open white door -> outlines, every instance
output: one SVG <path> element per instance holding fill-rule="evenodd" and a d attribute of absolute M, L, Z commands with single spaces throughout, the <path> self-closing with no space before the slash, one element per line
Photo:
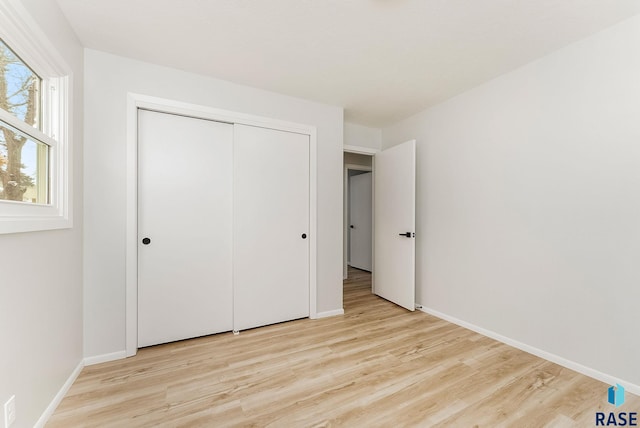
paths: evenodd
<path fill-rule="evenodd" d="M 375 154 L 374 195 L 374 293 L 411 311 L 415 310 L 415 214 L 416 150 L 415 139 Z"/>
<path fill-rule="evenodd" d="M 349 247 L 349 265 L 355 268 L 370 271 L 372 270 L 372 172 L 367 172 L 362 174 L 351 176 L 349 180 L 349 230 L 350 234 Z"/>

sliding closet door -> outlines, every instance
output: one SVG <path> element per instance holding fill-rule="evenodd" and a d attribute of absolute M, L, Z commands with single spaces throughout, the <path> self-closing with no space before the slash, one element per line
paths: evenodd
<path fill-rule="evenodd" d="M 138 232 L 138 343 L 140 347 L 232 330 L 232 243 L 233 125 L 199 119 L 141 110 L 139 116 L 138 157 Z"/>
<path fill-rule="evenodd" d="M 309 316 L 309 136 L 294 133 L 234 124 L 234 330 L 240 330 Z"/>

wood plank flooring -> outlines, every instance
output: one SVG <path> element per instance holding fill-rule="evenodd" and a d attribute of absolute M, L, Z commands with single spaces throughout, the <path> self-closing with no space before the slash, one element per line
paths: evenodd
<path fill-rule="evenodd" d="M 607 385 L 470 331 L 421 312 L 409 312 L 371 294 L 369 273 L 350 269 L 350 279 L 345 282 L 344 297 L 345 315 L 318 320 L 305 319 L 241 332 L 239 336 L 228 333 L 141 349 L 137 356 L 128 359 L 86 367 L 48 423 L 47 427 L 338 427 L 422 427 L 441 426 L 464 427 L 534 427 L 595 426 L 595 413 L 617 410 L 606 402 Z M 627 393 L 627 401 L 618 411 L 640 411 L 640 398 Z"/>

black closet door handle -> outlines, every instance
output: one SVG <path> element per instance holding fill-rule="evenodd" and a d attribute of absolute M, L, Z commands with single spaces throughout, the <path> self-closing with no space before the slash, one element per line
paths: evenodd
<path fill-rule="evenodd" d="M 410 238 L 411 236 L 411 232 L 407 232 L 405 233 L 400 233 L 399 236 L 404 236 Z"/>
<path fill-rule="evenodd" d="M 142 239 L 142 243 L 145 245 L 149 245 L 151 241 L 151 239 L 147 237 L 146 237 Z"/>
<path fill-rule="evenodd" d="M 304 233 L 301 235 L 302 239 L 306 239 L 307 237 L 308 236 Z"/>

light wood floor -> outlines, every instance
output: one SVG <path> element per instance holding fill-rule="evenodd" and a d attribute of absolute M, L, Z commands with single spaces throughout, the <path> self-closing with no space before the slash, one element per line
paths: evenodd
<path fill-rule="evenodd" d="M 414 426 L 493 427 L 502 426 L 525 427 L 595 426 L 595 412 L 616 410 L 606 400 L 607 385 L 457 326 L 420 312 L 411 313 L 371 294 L 369 274 L 351 269 L 350 280 L 345 282 L 345 315 L 319 320 L 300 320 L 242 332 L 238 337 L 228 333 L 143 349 L 135 357 L 85 368 L 49 422 L 47 427 L 129 427 L 152 426 L 216 427 L 233 426 L 260 427 L 379 427 Z M 618 411 L 640 411 L 640 399 L 627 393 L 627 402 Z"/>

